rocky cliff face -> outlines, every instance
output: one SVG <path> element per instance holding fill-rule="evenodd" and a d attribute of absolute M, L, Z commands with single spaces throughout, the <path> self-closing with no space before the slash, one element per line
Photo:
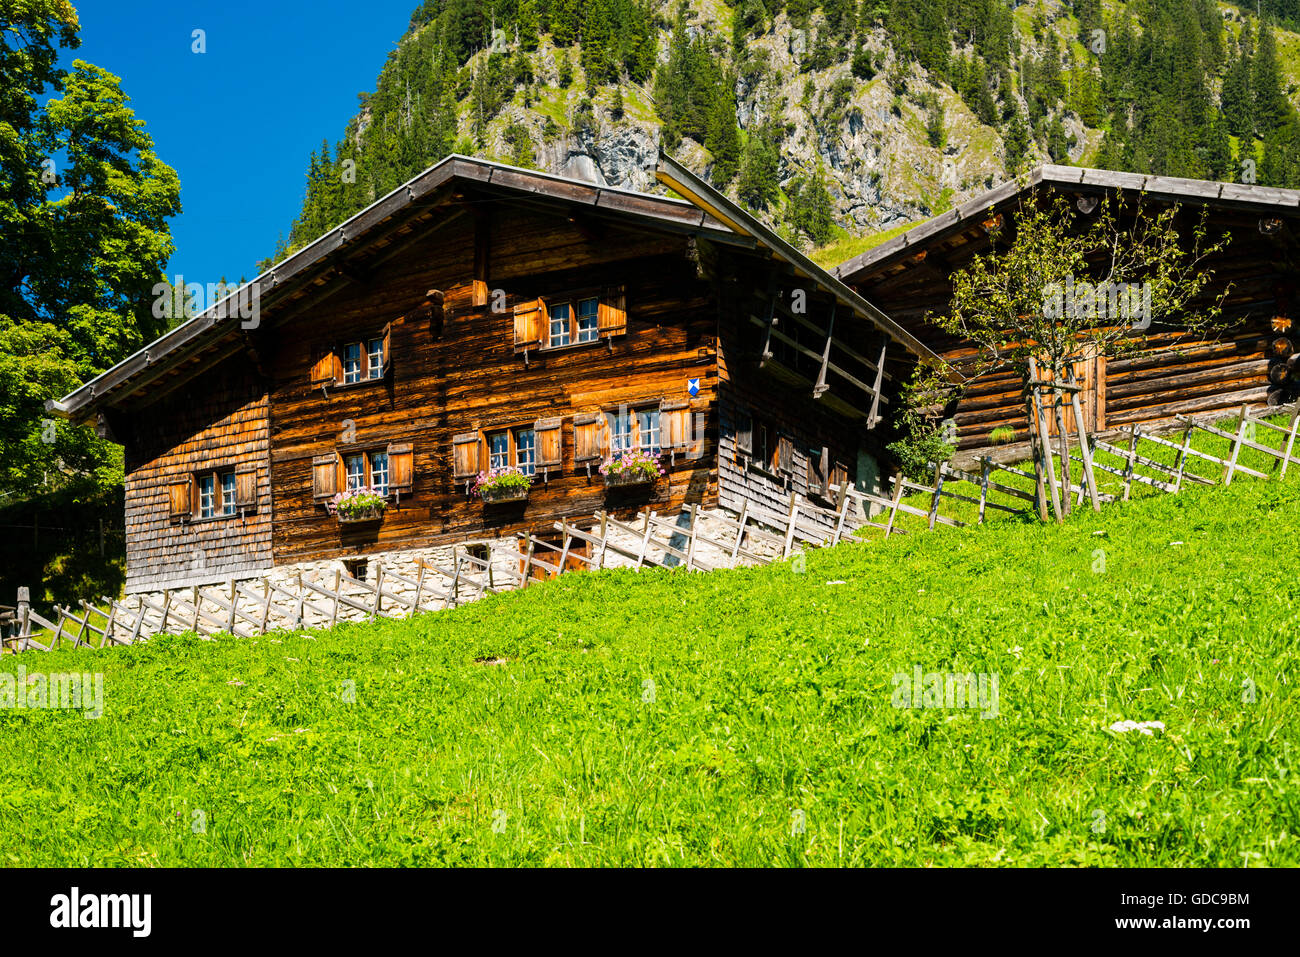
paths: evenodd
<path fill-rule="evenodd" d="M 797 177 L 821 173 L 830 193 L 834 220 L 851 235 L 867 234 L 933 216 L 1009 178 L 1006 143 L 998 128 L 984 124 L 951 87 L 897 56 L 884 30 L 877 30 L 864 41 L 875 72 L 869 79 L 853 75 L 850 57 L 820 70 L 805 70 L 823 20 L 820 11 L 800 30 L 782 13 L 761 37 L 747 39 L 743 62 L 762 66 L 751 70 L 736 62 L 736 118 L 743 135 L 773 123 L 786 131 L 779 148 L 779 181 L 783 190 Z M 545 35 L 528 58 L 535 81 L 512 98 L 490 122 L 477 142 L 469 98 L 460 105 L 458 148 L 503 161 L 520 155 L 521 128 L 531 149 L 531 166 L 601 184 L 652 192 L 660 190 L 652 172 L 661 140 L 661 123 L 651 90 L 632 84 L 594 88 L 591 114 L 580 113 L 579 106 L 591 93 L 573 46 L 559 51 Z M 1037 0 L 1017 7 L 1013 19 L 1020 57 L 1037 57 L 1051 42 L 1074 63 L 1090 69 L 1071 7 L 1063 0 Z M 1061 102 L 1048 106 L 1048 118 L 1064 127 L 1070 161 L 1083 164 L 1095 159 L 1103 136 Z M 688 31 L 695 36 L 730 37 L 733 10 L 718 0 L 691 0 Z M 701 143 L 686 139 L 672 149 L 674 157 L 707 178 L 714 160 Z M 1279 47 L 1300 56 L 1300 38 L 1278 30 Z M 761 215 L 781 229 L 785 205 L 780 201 Z M 664 23 L 673 15 L 678 0 L 656 0 Z M 661 28 L 658 49 L 661 64 L 669 57 L 668 29 Z M 1030 143 L 1029 161 L 1048 161 L 1041 146 Z M 561 84 L 561 59 L 571 65 L 572 80 Z M 467 67 L 479 71 L 488 54 L 482 51 Z M 1029 112 L 1020 90 L 1011 94 L 1023 113 Z M 1225 22 L 1233 23 L 1234 10 L 1224 7 Z M 363 135 L 367 124 L 362 116 L 357 135 Z"/>
<path fill-rule="evenodd" d="M 767 59 L 762 81 L 749 83 L 743 74 L 737 80 L 737 120 L 743 132 L 767 120 L 783 123 L 789 132 L 781 148 L 779 175 L 783 189 L 796 176 L 822 171 L 832 198 L 836 221 L 851 233 L 871 232 L 933 215 L 1006 178 L 1002 140 L 995 130 L 981 123 L 954 92 L 914 67 L 907 72 L 906 94 L 896 97 L 886 76 L 895 66 L 894 54 L 882 31 L 868 41 L 881 72 L 872 80 L 853 79 L 848 61 L 820 71 L 800 72 L 809 39 L 782 15 L 767 34 L 752 43 L 750 54 Z M 484 153 L 501 159 L 511 155 L 504 132 L 514 124 L 526 127 L 535 146 L 536 165 L 548 171 L 612 186 L 657 192 L 653 169 L 660 142 L 660 125 L 649 90 L 623 85 L 624 115 L 616 119 L 610 110 L 613 88 L 597 89 L 593 128 L 573 129 L 574 110 L 586 94 L 580 69 L 568 89 L 559 89 L 555 49 L 545 37 L 533 56 L 539 91 L 532 105 L 512 101 L 491 123 Z M 944 145 L 940 148 L 929 145 L 925 114 L 918 103 L 925 94 L 934 94 L 944 109 Z M 702 145 L 686 138 L 673 156 L 704 176 L 711 172 L 712 158 Z M 852 96 L 835 106 L 833 118 L 827 118 L 828 92 L 844 77 L 852 81 Z M 709 8 L 698 8 L 693 29 L 726 33 Z M 468 110 L 462 122 L 462 134 L 470 133 Z M 667 42 L 660 42 L 660 59 L 667 58 Z M 765 217 L 779 221 L 779 210 L 770 210 Z M 1083 125 L 1075 117 L 1066 120 L 1081 131 Z"/>

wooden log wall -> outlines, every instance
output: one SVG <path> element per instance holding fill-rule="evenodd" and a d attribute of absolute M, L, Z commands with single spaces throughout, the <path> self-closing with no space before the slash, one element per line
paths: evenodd
<path fill-rule="evenodd" d="M 215 581 L 234 575 L 255 573 L 271 567 L 271 484 L 268 455 L 268 402 L 265 384 L 245 357 L 238 355 L 198 376 L 130 419 L 129 434 L 118 437 L 125 442 L 125 519 L 128 592 L 146 590 L 164 582 Z M 202 470 L 226 470 L 241 468 L 256 469 L 256 506 L 240 509 L 237 515 L 173 523 L 168 495 L 169 486 Z"/>
<path fill-rule="evenodd" d="M 699 279 L 687 239 L 601 222 L 571 221 L 559 213 L 488 198 L 384 265 L 381 272 L 333 296 L 311 312 L 277 329 L 271 404 L 272 472 L 275 495 L 274 554 L 277 564 L 406 548 L 550 528 L 557 519 L 586 519 L 601 508 L 629 517 L 647 506 L 663 510 L 716 501 L 716 311 L 708 284 Z M 707 423 L 698 459 L 677 452 L 667 478 L 650 489 L 606 490 L 596 465 L 575 462 L 574 416 L 662 402 L 684 402 Z M 453 477 L 453 438 L 459 434 L 533 425 L 539 419 L 561 418 L 562 462 L 544 477 L 540 468 L 529 497 L 522 503 L 485 505 Z M 341 526 L 313 496 L 312 460 L 334 452 L 384 447 L 395 441 L 412 445 L 414 487 L 376 523 Z M 542 296 L 557 302 L 564 291 L 622 286 L 626 300 L 627 332 L 599 342 L 523 354 L 514 345 L 513 306 Z M 310 385 L 310 369 L 322 346 L 376 336 L 391 322 L 391 370 L 383 380 L 323 391 Z M 413 312 L 435 288 L 443 293 L 443 320 Z M 686 392 L 691 378 L 700 379 L 697 397 Z M 496 313 L 497 290 L 503 290 L 505 310 Z"/>
<path fill-rule="evenodd" d="M 1217 208 L 1210 213 L 1209 232 L 1212 238 L 1226 232 L 1232 237 L 1226 249 L 1208 263 L 1214 274 L 1211 295 L 1230 289 L 1223 306 L 1227 327 L 1209 336 L 1154 334 L 1141 351 L 1104 360 L 1105 371 L 1092 398 L 1105 412 L 1089 425 L 1103 431 L 1141 423 L 1170 424 L 1176 415 L 1229 412 L 1245 402 L 1279 404 L 1300 395 L 1300 377 L 1284 366 L 1295 349 L 1291 338 L 1296 272 L 1284 235 L 1262 236 L 1258 214 Z M 976 223 L 970 229 L 935 242 L 906 260 L 846 278 L 857 290 L 951 362 L 973 359 L 977 352 L 971 343 L 940 331 L 929 318 L 946 310 L 951 294 L 950 274 L 989 249 L 989 238 Z M 988 448 L 995 430 L 1010 429 L 1016 443 L 1029 438 L 1020 378 L 1006 373 L 985 376 L 973 383 L 954 411 L 960 450 Z M 1179 220 L 1189 230 L 1199 212 L 1189 209 Z"/>

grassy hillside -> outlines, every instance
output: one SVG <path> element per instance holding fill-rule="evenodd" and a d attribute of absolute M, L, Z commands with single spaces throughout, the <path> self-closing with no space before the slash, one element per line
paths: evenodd
<path fill-rule="evenodd" d="M 1062 528 L 1018 521 L 838 547 L 790 564 L 734 573 L 585 573 L 416 620 L 248 640 L 158 639 L 134 648 L 5 658 L 3 671 L 103 669 L 106 714 L 95 721 L 69 711 L 0 711 L 0 840 L 6 864 L 508 864 L 1295 865 L 1300 862 L 1294 683 L 1300 484 L 1291 478 L 1149 498 L 1078 516 Z M 896 673 L 982 672 L 998 678 L 997 712 L 892 707 Z M 1163 734 L 1109 731 L 1120 720 L 1164 722 Z"/>

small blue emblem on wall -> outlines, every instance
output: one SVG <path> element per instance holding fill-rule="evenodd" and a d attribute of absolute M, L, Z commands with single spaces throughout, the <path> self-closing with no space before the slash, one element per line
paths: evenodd
<path fill-rule="evenodd" d="M 692 397 L 698 396 L 700 388 L 699 383 L 699 378 L 688 379 L 687 390 Z"/>

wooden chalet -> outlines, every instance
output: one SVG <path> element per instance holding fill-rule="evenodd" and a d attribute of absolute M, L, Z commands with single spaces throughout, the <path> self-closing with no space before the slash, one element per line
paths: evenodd
<path fill-rule="evenodd" d="M 1179 221 L 1190 229 L 1208 206 L 1209 237 L 1229 233 L 1227 249 L 1206 264 L 1214 273 L 1213 296 L 1231 288 L 1223 307 L 1228 326 L 1210 338 L 1180 335 L 1175 321 L 1162 328 L 1158 318 L 1141 350 L 1118 358 L 1096 357 L 1076 367 L 1088 430 L 1102 433 L 1136 423 L 1170 424 L 1174 416 L 1237 410 L 1245 403 L 1279 405 L 1293 400 L 1299 390 L 1292 323 L 1296 294 L 1300 191 L 1048 165 L 1034 170 L 1026 183 L 1009 182 L 839 265 L 832 272 L 957 367 L 976 353 L 974 345 L 939 330 L 931 317 L 944 314 L 951 300 L 951 274 L 991 249 L 997 227 L 1007 236 L 1020 202 L 1052 192 L 1067 197 L 1084 223 L 1104 196 L 1123 193 L 1152 211 L 1171 204 L 1179 206 Z M 1017 444 L 1027 438 L 1027 416 L 1019 378 L 1010 373 L 976 379 L 953 410 L 961 450 L 987 448 L 995 429 L 1012 429 Z"/>
<path fill-rule="evenodd" d="M 454 155 L 426 171 L 257 278 L 261 312 L 250 322 L 214 305 L 48 408 L 125 446 L 127 591 L 142 592 L 265 574 L 270 570 L 473 542 L 511 541 L 521 529 L 545 536 L 559 519 L 590 523 L 594 511 L 670 513 L 685 503 L 736 509 L 745 501 L 781 506 L 793 490 L 816 500 L 842 479 L 873 484 L 882 452 L 881 424 L 916 357 L 932 355 L 913 335 L 671 160 L 661 159 L 658 178 L 686 199 L 644 195 Z M 666 477 L 649 487 L 607 488 L 598 467 L 612 454 L 630 447 L 662 452 Z M 492 504 L 470 494 L 477 473 L 496 466 L 518 467 L 534 478 L 526 500 Z M 389 503 L 380 520 L 341 523 L 330 506 L 336 492 L 355 484 L 379 486 Z"/>

